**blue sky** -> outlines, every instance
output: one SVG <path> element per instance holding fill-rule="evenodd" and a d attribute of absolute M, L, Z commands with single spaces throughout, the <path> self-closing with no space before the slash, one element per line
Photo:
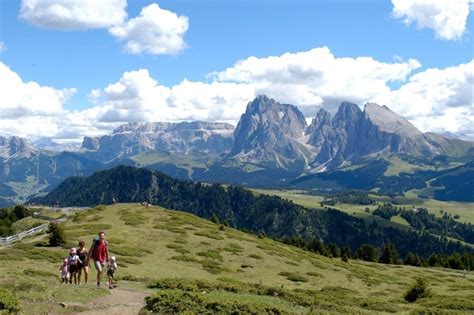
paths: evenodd
<path fill-rule="evenodd" d="M 396 79 L 383 81 L 383 87 L 375 94 L 357 95 L 353 93 L 326 96 L 323 91 L 336 91 L 334 87 L 321 87 L 322 91 L 311 99 L 288 95 L 284 89 L 291 89 L 293 85 L 283 86 L 271 96 L 283 101 L 296 101 L 296 105 L 308 106 L 308 113 L 321 106 L 332 108 L 331 101 L 346 97 L 350 100 L 360 102 L 374 98 L 396 103 L 386 105 L 409 117 L 419 128 L 438 130 L 443 124 L 442 116 L 450 117 L 451 132 L 472 132 L 466 128 L 454 128 L 460 119 L 467 127 L 472 121 L 472 94 L 459 97 L 468 100 L 466 104 L 456 104 L 456 108 L 463 107 L 465 111 L 454 112 L 446 105 L 417 112 L 404 111 L 410 104 L 403 104 L 401 96 L 388 95 L 409 82 L 410 78 L 429 69 L 444 69 L 470 63 L 473 57 L 472 25 L 473 15 L 467 17 L 462 34 L 446 39 L 439 35 L 436 26 L 416 25 L 424 19 L 423 6 L 415 8 L 415 13 L 406 8 L 401 9 L 406 14 L 396 18 L 393 1 L 262 1 L 194 1 L 175 0 L 151 1 L 128 1 L 125 9 L 129 19 L 139 16 L 142 9 L 155 3 L 162 9 L 187 19 L 187 30 L 182 33 L 183 47 L 171 53 L 157 54 L 148 52 L 132 53 L 124 48 L 126 41 L 108 33 L 111 26 L 65 30 L 64 24 L 59 27 L 44 26 L 41 19 L 33 21 L 19 16 L 22 4 L 41 0 L 0 1 L 1 20 L 0 41 L 5 47 L 0 55 L 1 62 L 20 77 L 23 83 L 34 82 L 43 87 L 50 87 L 56 90 L 75 89 L 69 96 L 58 101 L 60 109 L 47 117 L 46 121 L 55 115 L 65 117 L 72 112 L 80 112 L 94 107 L 109 106 L 107 110 L 96 110 L 97 115 L 111 112 L 111 108 L 120 108 L 120 119 L 103 118 L 78 129 L 78 133 L 102 133 L 127 120 L 146 120 L 126 113 L 124 109 L 134 111 L 133 99 L 125 105 L 113 103 L 118 95 L 111 95 L 105 87 L 119 82 L 127 71 L 133 77 L 139 77 L 134 71 L 141 69 L 148 71 L 133 82 L 140 87 L 126 86 L 134 91 L 141 88 L 143 80 L 156 81 L 149 88 L 161 86 L 171 89 L 182 84 L 183 80 L 208 84 L 218 81 L 228 89 L 230 84 L 256 84 L 253 80 L 229 76 L 222 78 L 209 74 L 235 67 L 237 62 L 254 56 L 264 64 L 267 57 L 308 51 L 325 46 L 338 61 L 344 58 L 368 57 L 379 63 L 405 65 L 412 59 L 418 62 L 418 66 L 410 66 L 401 74 L 392 74 Z M 235 121 L 237 115 L 214 113 L 182 116 L 171 114 L 163 116 L 163 120 L 201 119 Z M 165 100 L 168 112 L 178 107 L 185 112 L 194 108 L 180 100 L 179 96 L 169 96 Z M 55 130 L 50 130 L 44 135 L 67 139 L 60 125 Z M 437 114 L 437 121 L 429 125 L 417 125 L 416 121 Z M 142 105 L 143 96 L 136 101 L 136 111 L 149 110 L 151 105 Z M 472 72 L 463 68 L 463 82 L 472 80 Z M 232 107 L 236 97 L 224 97 L 224 106 Z M 255 92 L 274 90 L 257 84 Z M 94 90 L 98 91 L 98 97 L 92 102 L 89 94 Z M 462 93 L 470 93 L 462 83 L 457 83 Z M 426 83 L 424 87 L 443 85 L 439 83 Z M 445 98 L 431 102 L 454 102 Z M 146 90 L 143 95 L 155 95 L 153 91 Z M 240 111 L 245 110 L 245 102 L 239 105 Z M 28 108 L 18 100 L 16 106 Z M 96 125 L 114 123 L 103 128 Z M 392 70 L 381 70 L 381 76 Z M 412 19 L 411 24 L 403 22 L 408 18 Z M 189 102 L 200 103 L 197 97 Z M 83 113 L 81 119 L 92 116 Z M 314 91 L 321 86 L 311 85 Z M 297 67 L 305 67 L 298 60 Z M 359 80 L 353 74 L 350 80 Z M 414 91 L 415 86 L 404 89 Z M 157 99 L 156 108 L 161 107 Z M 445 82 L 444 87 L 453 83 Z"/>

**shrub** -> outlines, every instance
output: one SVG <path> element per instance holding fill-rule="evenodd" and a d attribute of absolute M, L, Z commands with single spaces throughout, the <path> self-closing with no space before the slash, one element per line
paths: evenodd
<path fill-rule="evenodd" d="M 223 270 L 220 264 L 214 260 L 210 259 L 203 259 L 201 262 L 203 269 L 212 274 L 218 274 Z"/>
<path fill-rule="evenodd" d="M 52 221 L 49 226 L 48 233 L 50 233 L 49 240 L 49 244 L 52 246 L 62 246 L 67 243 L 66 242 L 66 238 L 64 229 L 62 225 L 58 223 L 53 223 Z"/>
<path fill-rule="evenodd" d="M 145 300 L 148 309 L 154 313 L 165 314 L 176 314 L 180 313 L 191 314 L 264 314 L 281 314 L 282 310 L 270 305 L 262 305 L 253 301 L 237 301 L 230 299 L 214 298 L 205 294 L 178 290 L 163 290 L 158 292 L 152 296 L 146 297 Z"/>
<path fill-rule="evenodd" d="M 216 250 L 209 250 L 205 252 L 198 252 L 197 255 L 200 256 L 205 257 L 211 259 L 222 261 L 223 261 L 223 258 L 221 254 Z"/>
<path fill-rule="evenodd" d="M 210 221 L 216 224 L 220 224 L 220 221 L 217 215 L 215 213 L 211 216 Z"/>
<path fill-rule="evenodd" d="M 281 272 L 277 275 L 283 276 L 287 278 L 287 280 L 295 282 L 308 282 L 309 280 L 309 279 L 301 275 L 295 273 L 282 271 L 284 272 Z"/>
<path fill-rule="evenodd" d="M 12 292 L 6 289 L 0 288 L 0 313 L 6 312 L 7 313 L 15 313 L 19 312 L 20 308 L 19 307 L 19 301 L 15 294 Z"/>
<path fill-rule="evenodd" d="M 243 251 L 243 247 L 236 243 L 229 243 L 223 248 L 225 252 L 226 251 L 234 253 L 238 253 Z"/>
<path fill-rule="evenodd" d="M 250 254 L 249 257 L 255 259 L 262 259 L 262 256 L 261 256 L 257 254 Z"/>
<path fill-rule="evenodd" d="M 426 280 L 422 278 L 416 278 L 416 280 L 414 284 L 406 293 L 404 297 L 406 301 L 410 302 L 411 303 L 421 298 L 425 298 L 431 296 L 431 291 L 428 287 Z"/>

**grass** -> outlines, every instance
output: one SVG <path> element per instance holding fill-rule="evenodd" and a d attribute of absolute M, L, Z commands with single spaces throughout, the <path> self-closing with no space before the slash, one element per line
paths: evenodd
<path fill-rule="evenodd" d="M 373 220 L 371 212 L 376 209 L 379 203 L 388 202 L 392 202 L 400 207 L 404 207 L 411 209 L 413 206 L 427 208 L 429 212 L 434 214 L 440 218 L 445 212 L 454 216 L 459 214 L 459 222 L 474 224 L 474 203 L 460 202 L 448 202 L 431 199 L 423 199 L 417 197 L 418 190 L 413 190 L 405 193 L 405 196 L 398 196 L 394 197 L 375 195 L 370 195 L 376 202 L 375 204 L 366 206 L 367 205 L 338 204 L 331 207 L 360 218 Z M 292 201 L 297 204 L 301 205 L 308 208 L 317 209 L 324 209 L 320 204 L 325 198 L 321 196 L 306 195 L 302 190 L 272 190 L 254 189 L 256 193 L 275 195 Z M 409 226 L 404 220 L 386 221 L 384 224 L 395 227 L 402 228 Z M 369 208 L 370 213 L 366 212 L 366 208 Z"/>
<path fill-rule="evenodd" d="M 26 217 L 13 223 L 12 227 L 13 231 L 13 235 L 30 229 L 48 222 L 48 221 L 30 217 Z"/>
<path fill-rule="evenodd" d="M 130 204 L 119 204 L 83 212 L 64 225 L 71 243 L 84 238 L 87 248 L 98 230 L 104 230 L 112 253 L 117 256 L 119 285 L 129 285 L 125 280 L 144 285 L 154 282 L 156 294 L 150 294 L 149 304 L 152 309 L 166 311 L 165 305 L 189 304 L 195 313 L 203 307 L 220 307 L 223 313 L 230 308 L 234 310 L 253 310 L 257 313 L 270 311 L 285 313 L 349 313 L 418 312 L 424 308 L 428 309 L 433 313 L 442 313 L 454 309 L 458 313 L 467 313 L 472 310 L 474 286 L 474 276 L 470 274 L 464 279 L 461 272 L 452 270 L 420 268 L 405 266 L 388 266 L 351 260 L 347 263 L 314 254 L 264 238 L 259 238 L 230 228 L 220 231 L 216 225 L 188 214 L 155 207 L 146 208 Z M 45 235 L 24 240 L 16 245 L 0 249 L 0 288 L 7 288 L 17 296 L 23 313 L 62 313 L 60 302 L 85 302 L 101 295 L 110 294 L 104 289 L 97 290 L 90 286 L 60 285 L 58 269 L 62 258 L 67 255 L 67 249 L 40 246 L 47 242 Z M 433 295 L 410 304 L 403 300 L 403 295 L 412 285 L 415 277 L 425 277 Z M 139 225 L 129 225 L 122 217 L 123 213 L 134 214 L 141 217 Z M 175 228 L 186 233 L 175 233 Z M 188 227 L 194 227 L 195 231 L 189 231 Z M 95 216 L 95 222 L 88 221 Z"/>
<path fill-rule="evenodd" d="M 403 172 L 408 173 L 413 173 L 417 171 L 426 170 L 432 170 L 436 169 L 432 166 L 422 165 L 409 164 L 411 163 L 404 161 L 398 157 L 397 156 L 393 156 L 389 158 L 386 159 L 389 163 L 388 169 L 384 172 L 383 176 L 397 176 L 401 173 Z"/>

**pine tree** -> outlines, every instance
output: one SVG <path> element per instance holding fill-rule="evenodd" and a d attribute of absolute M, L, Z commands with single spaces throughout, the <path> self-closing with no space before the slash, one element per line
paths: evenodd
<path fill-rule="evenodd" d="M 385 246 L 382 252 L 382 254 L 379 260 L 379 262 L 387 264 L 398 264 L 399 262 L 399 256 L 398 252 L 392 244 Z"/>
<path fill-rule="evenodd" d="M 412 253 L 413 252 L 408 252 L 407 256 L 405 257 L 404 264 L 407 265 L 415 266 L 419 267 L 422 266 L 422 262 L 420 257 L 419 256 Z"/>
<path fill-rule="evenodd" d="M 357 251 L 357 254 L 358 258 L 367 261 L 373 262 L 377 262 L 379 257 L 379 252 L 377 248 L 371 245 L 367 244 L 362 244 Z"/>
<path fill-rule="evenodd" d="M 216 214 L 214 213 L 210 219 L 210 221 L 216 224 L 220 224 L 220 221 Z"/>
<path fill-rule="evenodd" d="M 49 244 L 52 246 L 62 246 L 66 243 L 66 239 L 65 232 L 63 226 L 58 223 L 51 222 L 49 226 L 49 228 L 47 232 L 50 233 L 49 240 Z"/>

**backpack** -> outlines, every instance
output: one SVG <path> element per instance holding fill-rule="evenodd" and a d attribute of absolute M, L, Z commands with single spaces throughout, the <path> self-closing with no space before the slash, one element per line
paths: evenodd
<path fill-rule="evenodd" d="M 70 266 L 74 266 L 77 265 L 78 261 L 78 256 L 76 255 L 72 256 L 73 257 L 69 256 L 68 259 L 68 263 Z"/>
<path fill-rule="evenodd" d="M 98 255 L 97 254 L 98 244 L 100 240 L 101 239 L 97 236 L 92 240 L 93 246 L 91 256 L 95 259 L 97 259 Z M 108 248 L 108 243 L 105 239 L 105 243 L 107 250 Z"/>

